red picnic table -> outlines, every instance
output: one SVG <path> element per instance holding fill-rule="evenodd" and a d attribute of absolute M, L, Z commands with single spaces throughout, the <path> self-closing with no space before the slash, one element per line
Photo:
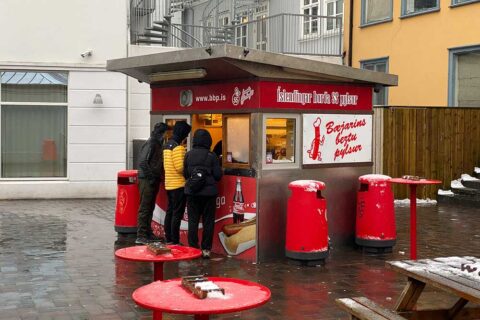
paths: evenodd
<path fill-rule="evenodd" d="M 271 298 L 271 291 L 266 287 L 257 283 L 241 279 L 217 277 L 208 277 L 208 281 L 213 281 L 216 285 L 225 290 L 224 295 L 219 297 L 208 297 L 204 299 L 199 299 L 188 290 L 182 286 L 180 278 L 162 281 L 157 281 L 139 288 L 133 292 L 132 297 L 135 302 L 140 306 L 147 309 L 153 310 L 153 320 L 161 319 L 162 312 L 178 314 L 190 314 L 194 315 L 194 319 L 201 320 L 209 319 L 210 314 L 221 314 L 241 311 L 257 307 L 263 305 Z"/>
<path fill-rule="evenodd" d="M 148 262 L 153 262 L 154 266 L 154 281 L 163 280 L 163 266 L 164 262 L 195 259 L 201 256 L 201 250 L 196 248 L 188 247 L 177 245 L 167 245 L 166 247 L 171 248 L 171 253 L 156 255 L 148 250 L 146 246 L 135 246 L 119 249 L 115 252 L 115 256 L 119 258 L 131 261 Z"/>
<path fill-rule="evenodd" d="M 415 260 L 417 259 L 417 242 L 416 219 L 417 221 L 416 212 L 416 191 L 417 185 L 441 184 L 441 181 L 439 180 L 421 179 L 417 180 L 401 178 L 393 178 L 388 181 L 394 183 L 404 184 L 408 184 L 410 188 L 410 259 Z"/>

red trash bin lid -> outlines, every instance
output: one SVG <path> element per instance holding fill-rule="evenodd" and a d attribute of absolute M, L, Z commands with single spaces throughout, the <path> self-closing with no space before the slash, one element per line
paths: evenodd
<path fill-rule="evenodd" d="M 123 170 L 118 172 L 118 177 L 127 177 L 125 178 L 132 177 L 137 177 L 138 173 L 138 170 Z"/>
<path fill-rule="evenodd" d="M 359 181 L 362 183 L 371 185 L 375 185 L 382 182 L 387 182 L 392 179 L 391 178 L 390 176 L 378 174 L 366 174 L 368 175 L 363 175 L 359 177 Z"/>
<path fill-rule="evenodd" d="M 325 183 L 321 182 L 322 181 L 308 180 L 297 180 L 289 183 L 289 189 L 302 189 L 306 192 L 318 192 L 316 191 L 321 190 L 325 189 Z"/>

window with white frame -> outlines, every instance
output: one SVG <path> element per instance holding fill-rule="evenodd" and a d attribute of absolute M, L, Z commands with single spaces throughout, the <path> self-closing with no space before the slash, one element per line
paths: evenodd
<path fill-rule="evenodd" d="M 391 20 L 393 12 L 393 0 L 362 0 L 362 24 L 369 24 L 374 23 Z"/>
<path fill-rule="evenodd" d="M 449 86 L 450 90 L 449 99 L 449 105 L 465 107 L 480 107 L 480 46 L 472 46 L 474 47 L 469 47 L 450 50 L 450 73 Z"/>
<path fill-rule="evenodd" d="M 248 18 L 247 16 L 243 16 L 240 20 L 240 25 L 236 26 L 235 29 L 235 44 L 238 46 L 247 47 L 247 40 L 248 22 Z"/>
<path fill-rule="evenodd" d="M 341 19 L 327 19 L 325 28 L 326 32 L 334 30 L 339 29 L 342 27 L 343 11 L 343 5 L 344 1 L 342 0 L 326 0 L 325 2 L 325 6 L 326 10 L 325 11 L 327 16 L 332 17 L 339 18 Z"/>
<path fill-rule="evenodd" d="M 388 58 L 381 58 L 377 59 L 361 61 L 361 68 L 372 71 L 388 73 Z M 379 92 L 373 92 L 373 105 L 387 105 L 388 103 L 387 89 L 384 87 L 382 87 Z"/>
<path fill-rule="evenodd" d="M 255 48 L 259 50 L 263 50 L 263 51 L 267 50 L 267 29 L 268 25 L 267 23 L 268 9 L 268 5 L 266 4 L 256 8 L 254 16 L 255 21 L 256 21 L 254 26 Z"/>
<path fill-rule="evenodd" d="M 263 130 L 264 134 L 263 149 L 263 168 L 267 169 L 290 168 L 299 166 L 299 135 L 299 115 L 283 114 L 265 114 L 264 117 Z"/>
<path fill-rule="evenodd" d="M 306 36 L 311 35 L 315 35 L 319 33 L 319 19 L 318 17 L 320 13 L 320 5 L 319 0 L 303 0 L 302 10 L 303 16 L 304 14 L 303 21 L 303 35 Z"/>
<path fill-rule="evenodd" d="M 1 127 L 0 131 L 1 137 L 1 178 L 57 178 L 66 177 L 67 169 L 67 104 L 68 74 L 64 72 L 20 71 L 0 71 L 1 81 L 0 87 L 1 95 L 0 103 L 1 115 Z"/>
<path fill-rule="evenodd" d="M 402 0 L 402 15 L 407 15 L 431 11 L 435 10 L 439 8 L 439 0 Z"/>
<path fill-rule="evenodd" d="M 480 0 L 452 0 L 452 5 L 457 5 L 467 3 L 479 2 Z"/>

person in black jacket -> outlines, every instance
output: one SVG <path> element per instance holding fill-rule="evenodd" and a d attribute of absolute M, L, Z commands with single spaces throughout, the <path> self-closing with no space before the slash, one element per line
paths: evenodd
<path fill-rule="evenodd" d="M 156 123 L 150 137 L 142 147 L 139 156 L 139 163 L 138 174 L 139 186 L 140 202 L 137 221 L 137 233 L 136 244 L 145 244 L 154 239 L 151 227 L 152 218 L 157 194 L 159 189 L 160 182 L 163 177 L 163 150 L 164 136 L 168 126 L 164 123 Z"/>
<path fill-rule="evenodd" d="M 215 153 L 209 151 L 212 144 L 212 139 L 209 132 L 203 129 L 199 129 L 195 131 L 191 150 L 186 154 L 184 162 L 184 175 L 187 180 L 195 169 L 202 168 L 206 175 L 204 184 L 200 190 L 194 192 L 189 188 L 187 183 L 185 187 L 185 193 L 187 196 L 188 222 L 188 239 L 190 247 L 199 248 L 198 241 L 198 227 L 201 216 L 203 227 L 201 246 L 203 258 L 209 258 L 212 245 L 215 219 L 216 199 L 218 193 L 217 182 L 222 178 L 222 172 L 218 158 Z"/>

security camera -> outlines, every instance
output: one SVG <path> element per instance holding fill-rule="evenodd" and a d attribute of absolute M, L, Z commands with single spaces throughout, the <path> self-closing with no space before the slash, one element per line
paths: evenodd
<path fill-rule="evenodd" d="M 375 93 L 379 93 L 383 87 L 382 85 L 376 84 L 374 87 L 374 91 Z"/>
<path fill-rule="evenodd" d="M 81 57 L 84 58 L 92 55 L 92 50 L 88 50 L 86 51 L 82 53 L 81 52 Z"/>

